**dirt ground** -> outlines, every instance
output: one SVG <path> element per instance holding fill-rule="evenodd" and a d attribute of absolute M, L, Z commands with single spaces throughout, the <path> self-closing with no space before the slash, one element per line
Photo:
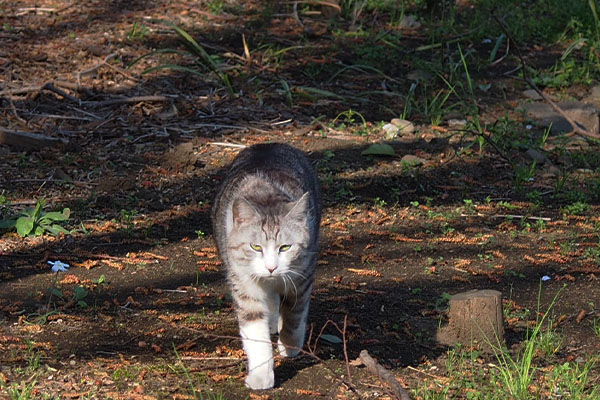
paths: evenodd
<path fill-rule="evenodd" d="M 362 156 L 369 144 L 386 140 L 376 121 L 388 121 L 402 112 L 403 102 L 374 93 L 382 82 L 373 74 L 330 81 L 323 78 L 333 63 L 352 60 L 352 48 L 361 38 L 344 39 L 327 31 L 308 36 L 288 15 L 290 8 L 280 4 L 267 16 L 264 5 L 249 1 L 234 11 L 211 12 L 207 4 L 189 1 L 87 1 L 72 3 L 57 1 L 28 2 L 11 0 L 2 2 L 0 42 L 1 127 L 60 138 L 63 143 L 27 150 L 0 144 L 0 189 L 9 200 L 0 209 L 2 218 L 45 197 L 48 211 L 70 207 L 69 235 L 22 238 L 12 231 L 0 235 L 0 380 L 5 386 L 34 378 L 35 394 L 71 398 L 194 398 L 194 390 L 228 399 L 258 398 L 271 399 L 356 398 L 348 382 L 365 398 L 389 398 L 388 387 L 364 368 L 351 362 L 349 376 L 344 359 L 354 360 L 364 348 L 411 390 L 435 375 L 443 375 L 447 348 L 435 342 L 436 331 L 445 320 L 448 295 L 472 289 L 495 289 L 504 293 L 507 346 L 518 346 L 539 308 L 543 313 L 560 291 L 550 316 L 564 340 L 555 362 L 585 358 L 600 351 L 600 339 L 591 328 L 600 303 L 599 262 L 586 249 L 598 247 L 599 206 L 593 202 L 581 213 L 565 213 L 563 200 L 544 195 L 539 203 L 526 196 L 531 191 L 547 192 L 557 178 L 544 169 L 521 192 L 515 189 L 512 166 L 497 153 L 465 149 L 473 140 L 443 123 L 438 128 L 416 119 L 417 132 L 389 142 L 397 156 Z M 311 333 L 306 354 L 294 360 L 276 359 L 276 389 L 252 394 L 243 386 L 244 364 L 230 298 L 212 238 L 209 211 L 216 187 L 240 146 L 267 141 L 287 142 L 307 151 L 317 168 L 325 192 L 321 253 L 310 315 Z M 205 47 L 231 65 L 232 94 L 207 70 L 203 76 L 167 69 L 142 75 L 143 69 L 168 62 L 170 55 L 149 56 L 128 69 L 127 64 L 154 49 L 181 48 L 174 33 L 159 20 L 164 18 L 183 27 Z M 512 112 L 523 88 L 514 82 L 505 86 L 504 101 L 491 92 L 478 99 L 489 121 Z M 289 105 L 283 81 L 295 87 L 312 87 L 343 94 L 347 99 L 297 97 Z M 361 110 L 369 135 L 356 134 L 356 126 L 341 128 L 328 122 L 347 109 Z M 400 80 L 414 67 L 400 58 L 385 73 Z M 414 31 L 406 34 L 406 54 L 425 39 Z M 47 262 L 59 260 L 72 265 L 67 272 L 52 273 Z M 351 98 L 352 92 L 373 90 L 367 104 Z M 410 167 L 400 159 L 407 154 L 420 157 L 425 163 Z M 295 47 L 285 59 L 271 50 L 283 47 Z M 242 36 L 247 40 L 252 60 L 245 58 Z M 319 17 L 304 20 L 321 27 Z"/>

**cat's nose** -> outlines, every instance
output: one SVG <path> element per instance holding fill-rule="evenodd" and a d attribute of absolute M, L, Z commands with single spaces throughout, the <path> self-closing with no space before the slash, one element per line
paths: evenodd
<path fill-rule="evenodd" d="M 272 274 L 277 268 L 277 266 L 268 266 L 266 267 L 268 271 Z"/>

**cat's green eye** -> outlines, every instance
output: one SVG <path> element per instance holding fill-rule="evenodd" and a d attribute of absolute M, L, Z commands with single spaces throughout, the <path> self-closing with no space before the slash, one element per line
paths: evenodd
<path fill-rule="evenodd" d="M 279 248 L 279 252 L 283 252 L 288 251 L 291 247 L 291 245 L 281 245 Z"/>
<path fill-rule="evenodd" d="M 260 245 L 254 244 L 250 244 L 250 246 L 253 250 L 258 252 L 262 252 L 262 247 Z"/>

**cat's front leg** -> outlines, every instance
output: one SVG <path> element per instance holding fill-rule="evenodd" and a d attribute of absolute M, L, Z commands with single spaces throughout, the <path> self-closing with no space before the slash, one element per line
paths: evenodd
<path fill-rule="evenodd" d="M 270 339 L 269 323 L 268 316 L 262 311 L 245 311 L 239 310 L 238 317 L 240 328 L 240 334 L 242 338 L 244 350 L 248 359 L 248 375 L 245 381 L 246 385 L 251 389 L 255 390 L 268 389 L 274 387 L 273 354 L 272 345 Z"/>
<path fill-rule="evenodd" d="M 281 355 L 285 357 L 293 357 L 297 356 L 302 348 L 304 343 L 310 298 L 312 284 L 296 299 L 290 301 L 287 299 L 282 302 L 280 309 L 279 331 L 278 350 Z"/>

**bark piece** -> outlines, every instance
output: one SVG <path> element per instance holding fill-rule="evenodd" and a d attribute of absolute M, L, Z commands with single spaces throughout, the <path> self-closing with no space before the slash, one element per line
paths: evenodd
<path fill-rule="evenodd" d="M 502 296 L 501 292 L 494 290 L 474 290 L 453 295 L 450 299 L 448 316 L 449 324 L 438 330 L 437 339 L 442 344 L 452 346 L 458 343 L 468 346 L 476 346 L 485 352 L 490 352 L 504 343 Z"/>

